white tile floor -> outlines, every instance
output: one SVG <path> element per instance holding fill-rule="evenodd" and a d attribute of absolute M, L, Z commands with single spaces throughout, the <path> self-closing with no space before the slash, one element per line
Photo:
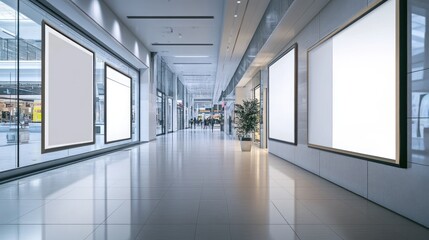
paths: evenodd
<path fill-rule="evenodd" d="M 56 239 L 120 239 L 187 239 L 255 239 L 259 240 L 272 239 L 330 240 L 343 239 L 429 239 L 429 230 L 272 155 L 265 150 L 253 148 L 252 152 L 241 152 L 237 141 L 226 138 L 218 131 L 198 130 L 181 131 L 160 137 L 155 141 L 132 148 L 0 185 L 0 239 Z"/>

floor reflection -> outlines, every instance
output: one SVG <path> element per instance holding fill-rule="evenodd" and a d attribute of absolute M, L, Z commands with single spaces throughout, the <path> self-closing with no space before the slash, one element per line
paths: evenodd
<path fill-rule="evenodd" d="M 254 146 L 251 152 L 241 152 L 239 142 L 218 131 L 213 132 L 202 129 L 190 129 L 159 137 L 152 142 L 11 182 L 0 186 L 0 239 L 347 239 L 355 236 L 376 237 L 383 239 L 395 239 L 389 231 L 383 231 L 389 227 L 394 230 L 396 239 L 428 239 L 429 231 L 396 214 L 374 204 L 350 192 L 293 165 Z"/>

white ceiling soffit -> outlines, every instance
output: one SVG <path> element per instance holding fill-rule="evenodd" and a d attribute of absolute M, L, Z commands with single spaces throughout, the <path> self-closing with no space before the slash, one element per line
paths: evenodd
<path fill-rule="evenodd" d="M 157 52 L 165 61 L 173 72 L 178 74 L 180 79 L 190 93 L 207 98 L 212 97 L 216 74 L 223 19 L 224 2 L 229 0 L 120 0 L 103 0 L 129 28 L 146 46 L 152 52 Z M 203 74 L 203 78 L 198 76 Z"/>
<path fill-rule="evenodd" d="M 217 66 L 216 77 L 213 96 L 218 96 L 223 89 L 225 89 L 238 66 L 243 56 L 268 5 L 271 0 L 226 0 L 224 8 L 223 28 L 219 51 L 219 57 Z"/>
<path fill-rule="evenodd" d="M 287 10 L 285 14 L 273 32 L 256 56 L 254 60 L 246 71 L 242 78 L 239 82 L 236 87 L 242 87 L 246 85 L 259 70 L 267 65 L 281 53 L 290 42 L 320 11 L 330 0 L 295 0 Z"/>

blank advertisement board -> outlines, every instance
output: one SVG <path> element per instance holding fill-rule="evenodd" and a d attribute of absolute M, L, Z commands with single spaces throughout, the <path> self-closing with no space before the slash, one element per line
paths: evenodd
<path fill-rule="evenodd" d="M 269 75 L 268 92 L 269 96 L 268 103 L 268 123 L 269 139 L 272 140 L 283 142 L 291 144 L 296 144 L 296 120 L 297 116 L 296 110 L 297 88 L 297 44 L 295 44 L 282 55 L 272 63 L 269 65 Z"/>
<path fill-rule="evenodd" d="M 42 113 L 42 153 L 43 153 L 92 144 L 95 142 L 94 111 L 94 53 L 61 32 L 44 22 L 42 25 L 43 30 L 42 39 L 42 100 L 43 104 Z"/>
<path fill-rule="evenodd" d="M 360 157 L 389 164 L 403 166 L 406 161 L 406 143 L 404 144 L 406 137 L 406 74 L 406 55 L 402 52 L 407 48 L 402 45 L 400 22 L 400 0 L 378 1 L 365 12 L 308 50 L 308 140 L 310 146 L 327 150 Z"/>
<path fill-rule="evenodd" d="M 131 107 L 132 105 L 132 86 L 131 77 L 124 74 L 107 64 L 105 66 L 105 143 L 109 143 L 131 139 L 132 133 L 132 123 L 131 125 L 132 117 Z"/>

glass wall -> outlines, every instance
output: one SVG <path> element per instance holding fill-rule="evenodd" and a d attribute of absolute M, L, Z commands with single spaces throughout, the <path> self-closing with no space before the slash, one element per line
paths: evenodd
<path fill-rule="evenodd" d="M 187 124 L 185 118 L 186 118 L 187 110 L 185 106 L 188 106 L 189 99 L 185 97 L 187 90 L 177 76 L 171 69 L 162 57 L 156 57 L 154 64 L 157 66 L 155 76 L 157 83 L 158 96 L 157 111 L 157 135 L 173 132 L 174 128 L 173 129 L 174 124 L 177 124 L 177 129 L 179 130 L 184 128 Z M 177 107 L 177 119 L 173 118 L 173 110 Z M 177 87 L 175 90 L 174 84 L 177 80 Z M 172 100 L 177 96 L 176 101 Z"/>
<path fill-rule="evenodd" d="M 259 103 L 261 103 L 260 99 L 261 99 L 260 85 L 258 85 L 258 86 L 254 88 L 253 95 L 254 99 L 257 99 Z M 254 141 L 258 143 L 260 142 L 260 126 L 258 123 L 258 126 L 256 130 L 255 129 L 254 137 Z M 258 105 L 261 106 L 261 105 L 262 104 Z M 260 120 L 260 115 L 259 118 Z"/>
<path fill-rule="evenodd" d="M 411 60 L 410 65 L 412 85 L 412 120 L 411 118 L 412 125 L 411 130 L 412 134 L 412 154 L 415 159 L 424 159 L 425 154 L 429 151 L 429 101 L 428 74 L 429 70 L 427 70 L 428 66 L 429 53 L 428 49 L 429 39 L 429 33 L 428 29 L 429 23 L 429 18 L 428 14 L 429 8 L 427 2 L 421 0 L 419 1 L 413 1 L 411 5 L 411 43 L 409 47 L 411 54 Z"/>
<path fill-rule="evenodd" d="M 177 98 L 177 121 L 177 130 L 185 129 L 184 128 L 184 104 L 183 106 L 184 100 L 184 86 L 178 77 L 177 82 L 177 92 L 176 90 Z"/>
<path fill-rule="evenodd" d="M 19 15 L 17 9 L 17 1 L 0 0 L 0 62 L 1 66 L 0 73 L 0 171 L 62 158 L 139 140 L 139 123 L 138 103 L 139 89 L 138 85 L 139 79 L 138 71 L 116 58 L 108 51 L 87 38 L 27 0 L 19 0 Z M 41 52 L 42 20 L 47 22 L 69 37 L 95 52 L 96 59 L 95 68 L 95 79 L 96 83 L 95 96 L 95 105 L 96 143 L 88 146 L 68 149 L 45 154 L 41 154 L 41 141 L 42 101 L 41 97 L 42 85 L 42 56 Z M 132 100 L 132 139 L 110 144 L 104 144 L 104 66 L 106 62 L 131 77 L 133 87 Z M 79 105 L 75 108 L 66 110 L 74 113 L 77 119 L 79 115 Z M 80 97 L 78 92 L 75 97 Z"/>
<path fill-rule="evenodd" d="M 167 128 L 169 133 L 173 132 L 173 99 L 170 97 L 168 97 L 167 100 Z"/>
<path fill-rule="evenodd" d="M 17 1 L 9 1 L 6 3 L 0 0 L 0 48 L 0 105 L 0 171 L 2 171 L 15 168 L 18 163 L 17 156 L 18 110 L 19 110 L 17 98 L 17 68 L 18 70 L 17 61 L 18 57 L 17 24 L 18 14 L 16 10 L 17 8 Z"/>
<path fill-rule="evenodd" d="M 165 120 L 164 122 L 165 116 L 165 96 L 162 92 L 158 90 L 157 93 L 157 109 L 156 120 L 157 124 L 156 133 L 158 135 L 165 134 Z"/>

